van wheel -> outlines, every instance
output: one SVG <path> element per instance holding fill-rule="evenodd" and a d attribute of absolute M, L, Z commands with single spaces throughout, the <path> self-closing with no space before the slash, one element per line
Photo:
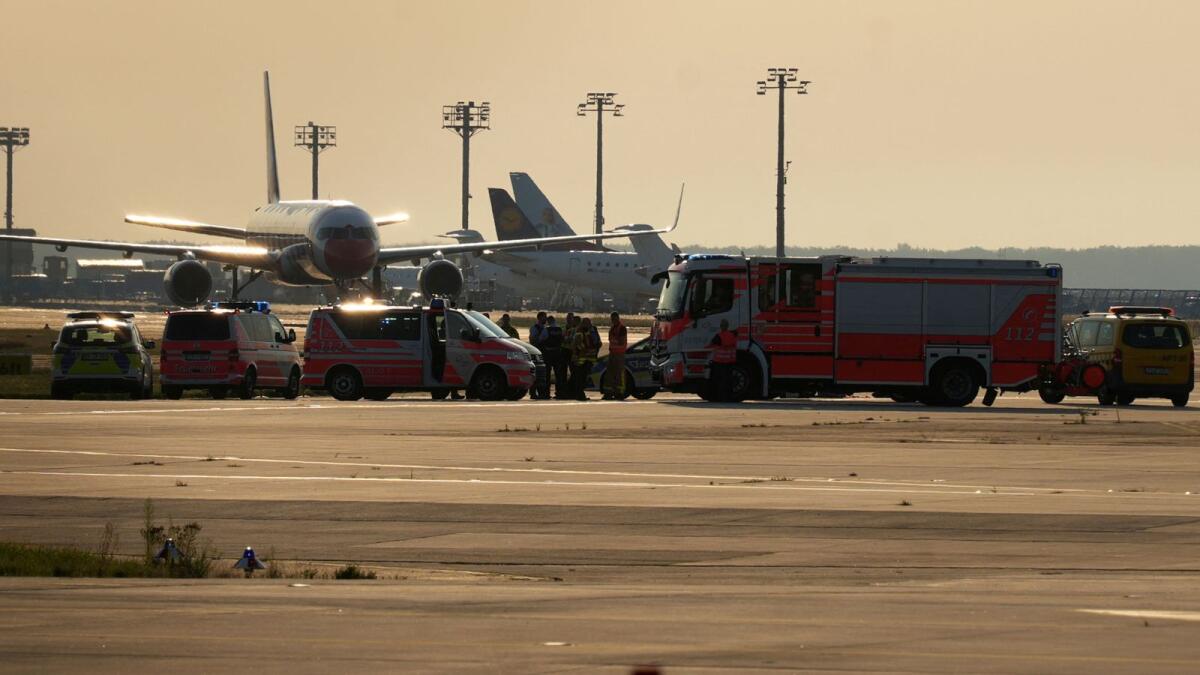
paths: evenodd
<path fill-rule="evenodd" d="M 328 389 L 334 398 L 341 401 L 354 401 L 363 397 L 363 387 L 361 379 L 357 371 L 349 367 L 341 367 L 334 370 L 328 377 Z"/>
<path fill-rule="evenodd" d="M 283 397 L 288 400 L 294 400 L 299 397 L 301 390 L 301 375 L 298 368 L 293 368 L 289 375 L 287 385 L 282 391 Z"/>
<path fill-rule="evenodd" d="M 376 401 L 383 401 L 388 399 L 392 392 L 390 389 L 369 389 L 364 392 L 364 397 L 369 400 Z"/>
<path fill-rule="evenodd" d="M 165 398 L 172 400 L 179 400 L 182 396 L 183 391 L 182 387 L 169 385 L 164 385 L 162 388 L 162 392 Z"/>
<path fill-rule="evenodd" d="M 1118 405 L 1124 406 L 1128 406 L 1132 404 L 1136 399 L 1136 397 L 1130 394 L 1124 393 L 1118 393 L 1116 397 L 1116 401 Z"/>
<path fill-rule="evenodd" d="M 1059 387 L 1044 386 L 1039 389 L 1039 396 L 1045 403 L 1052 404 L 1057 404 L 1062 402 L 1066 395 L 1066 390 Z"/>
<path fill-rule="evenodd" d="M 657 393 L 657 389 L 647 388 L 637 388 L 639 389 L 634 389 L 632 393 L 633 397 L 639 400 L 648 400 L 653 398 Z"/>
<path fill-rule="evenodd" d="M 1174 407 L 1180 407 L 1178 408 L 1186 407 L 1189 401 L 1189 394 L 1186 393 L 1172 395 L 1170 399 Z"/>
<path fill-rule="evenodd" d="M 256 384 L 256 371 L 252 368 L 248 368 L 243 378 L 242 383 L 238 386 L 237 391 L 239 398 L 243 400 L 248 400 L 253 398 Z"/>
<path fill-rule="evenodd" d="M 504 375 L 498 369 L 490 367 L 482 370 L 476 374 L 468 391 L 469 397 L 487 401 L 497 401 L 503 399 L 507 388 Z"/>
<path fill-rule="evenodd" d="M 214 399 L 225 399 L 228 394 L 228 388 L 225 386 L 214 386 L 209 388 L 210 396 Z"/>
<path fill-rule="evenodd" d="M 952 364 L 939 370 L 934 379 L 933 388 L 933 393 L 938 405 L 950 407 L 962 407 L 971 403 L 978 395 L 979 385 L 970 369 L 965 366 Z"/>

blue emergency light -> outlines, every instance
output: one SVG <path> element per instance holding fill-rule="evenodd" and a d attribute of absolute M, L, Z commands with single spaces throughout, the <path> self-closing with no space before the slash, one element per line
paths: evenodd
<path fill-rule="evenodd" d="M 215 301 L 210 303 L 210 309 L 227 309 L 238 310 L 255 311 L 266 314 L 270 312 L 270 303 L 267 301 Z"/>
<path fill-rule="evenodd" d="M 440 310 L 445 308 L 445 303 L 443 299 L 439 298 L 434 298 L 430 300 L 429 305 L 431 309 L 436 309 Z"/>

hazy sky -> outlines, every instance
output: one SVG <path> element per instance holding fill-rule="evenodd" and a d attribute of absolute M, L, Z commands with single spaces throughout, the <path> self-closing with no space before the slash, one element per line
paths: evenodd
<path fill-rule="evenodd" d="M 492 101 L 493 129 L 476 136 L 472 146 L 472 225 L 494 238 L 486 187 L 508 185 L 508 171 L 529 171 L 577 231 L 591 228 L 594 199 L 594 118 L 576 118 L 575 107 L 589 90 L 617 91 L 628 116 L 606 123 L 606 214 L 609 227 L 628 222 L 670 223 L 681 181 L 688 184 L 677 242 L 741 246 L 774 242 L 775 99 L 756 96 L 754 84 L 773 65 L 797 66 L 812 93 L 788 98 L 788 244 L 890 246 L 900 241 L 929 247 L 1200 243 L 1194 224 L 1200 215 L 1200 2 L 1025 2 L 573 2 L 100 2 L 3 0 L 0 124 L 32 127 L 32 145 L 16 156 L 16 222 L 47 235 L 142 239 L 169 235 L 121 223 L 124 212 L 151 213 L 240 226 L 265 197 L 261 70 L 271 69 L 284 197 L 309 197 L 309 155 L 291 146 L 291 127 L 309 120 L 339 126 L 339 147 L 323 155 L 322 195 L 349 199 L 378 214 L 407 209 L 413 221 L 388 230 L 386 242 L 423 241 L 459 225 L 460 143 L 441 127 L 441 105 L 464 99 Z"/>

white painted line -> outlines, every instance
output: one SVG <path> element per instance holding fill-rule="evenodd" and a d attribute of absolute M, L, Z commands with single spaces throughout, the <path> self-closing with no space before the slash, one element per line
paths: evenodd
<path fill-rule="evenodd" d="M 290 404 L 282 401 L 277 405 L 214 406 L 197 408 L 148 408 L 22 412 L 0 411 L 0 415 L 12 416 L 121 415 L 216 412 L 265 411 L 304 411 L 326 409 L 334 410 L 367 409 L 422 408 L 452 406 L 467 406 L 474 408 L 507 407 L 521 405 L 521 401 L 512 402 L 442 401 L 429 400 L 409 403 L 403 402 L 370 404 L 362 403 L 348 403 L 344 405 L 330 404 Z M 559 407 L 584 405 L 588 403 L 583 401 L 540 401 L 537 407 Z M 605 405 L 621 403 L 617 401 L 604 401 L 596 399 L 589 403 Z"/>
<path fill-rule="evenodd" d="M 1200 611 L 1147 610 L 1120 610 L 1098 609 L 1078 609 L 1077 612 L 1106 615 L 1148 619 L 1161 619 L 1187 621 L 1200 621 Z"/>
<path fill-rule="evenodd" d="M 772 476 L 740 476 L 670 473 L 628 472 L 564 469 L 455 466 L 286 459 L 254 458 L 235 456 L 212 456 L 124 453 L 101 451 L 0 448 L 0 452 L 43 454 L 57 454 L 198 461 L 256 462 L 260 463 L 343 467 L 403 469 L 436 471 L 525 473 L 557 475 L 595 476 L 634 478 L 775 482 L 834 483 L 845 485 L 872 485 L 898 487 L 971 489 L 977 491 L 1025 491 L 1031 494 L 1041 494 L 1065 492 L 1087 492 L 1081 489 L 1065 489 L 1013 486 L 973 485 L 893 480 L 851 480 L 827 477 L 789 477 L 785 480 L 772 480 Z"/>
<path fill-rule="evenodd" d="M 756 484 L 713 484 L 587 481 L 557 481 L 553 480 L 535 481 L 462 479 L 422 479 L 370 477 L 296 476 L 263 476 L 198 474 L 119 473 L 0 470 L 0 475 L 27 475 L 76 478 L 151 478 L 200 480 L 204 479 L 317 482 L 354 482 L 495 485 L 518 485 L 548 487 L 597 487 L 650 489 L 665 488 L 702 489 L 743 489 L 832 492 L 853 492 L 950 495 L 983 495 L 979 491 L 969 490 L 958 491 L 948 490 L 797 486 Z M 1020 492 L 988 493 L 994 496 L 1034 496 L 1036 493 Z"/>

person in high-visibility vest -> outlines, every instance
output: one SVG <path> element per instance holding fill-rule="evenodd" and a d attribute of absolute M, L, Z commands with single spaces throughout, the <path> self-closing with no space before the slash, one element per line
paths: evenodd
<path fill-rule="evenodd" d="M 623 400 L 624 390 L 625 355 L 627 350 L 628 339 L 626 326 L 621 322 L 619 313 L 614 311 L 611 315 L 611 320 L 609 334 L 609 353 L 607 365 L 604 374 L 604 380 L 602 388 L 604 400 Z"/>
<path fill-rule="evenodd" d="M 731 393 L 730 370 L 736 362 L 737 337 L 735 332 L 729 330 L 729 323 L 727 319 L 721 319 L 720 330 L 714 337 L 710 344 L 712 346 L 709 381 L 709 387 L 713 400 L 724 401 L 729 400 Z"/>
<path fill-rule="evenodd" d="M 579 322 L 571 340 L 572 344 L 571 385 L 572 392 L 577 400 L 588 400 L 586 393 L 587 381 L 591 374 L 600 347 L 598 335 L 592 330 L 591 318 L 583 317 Z"/>

